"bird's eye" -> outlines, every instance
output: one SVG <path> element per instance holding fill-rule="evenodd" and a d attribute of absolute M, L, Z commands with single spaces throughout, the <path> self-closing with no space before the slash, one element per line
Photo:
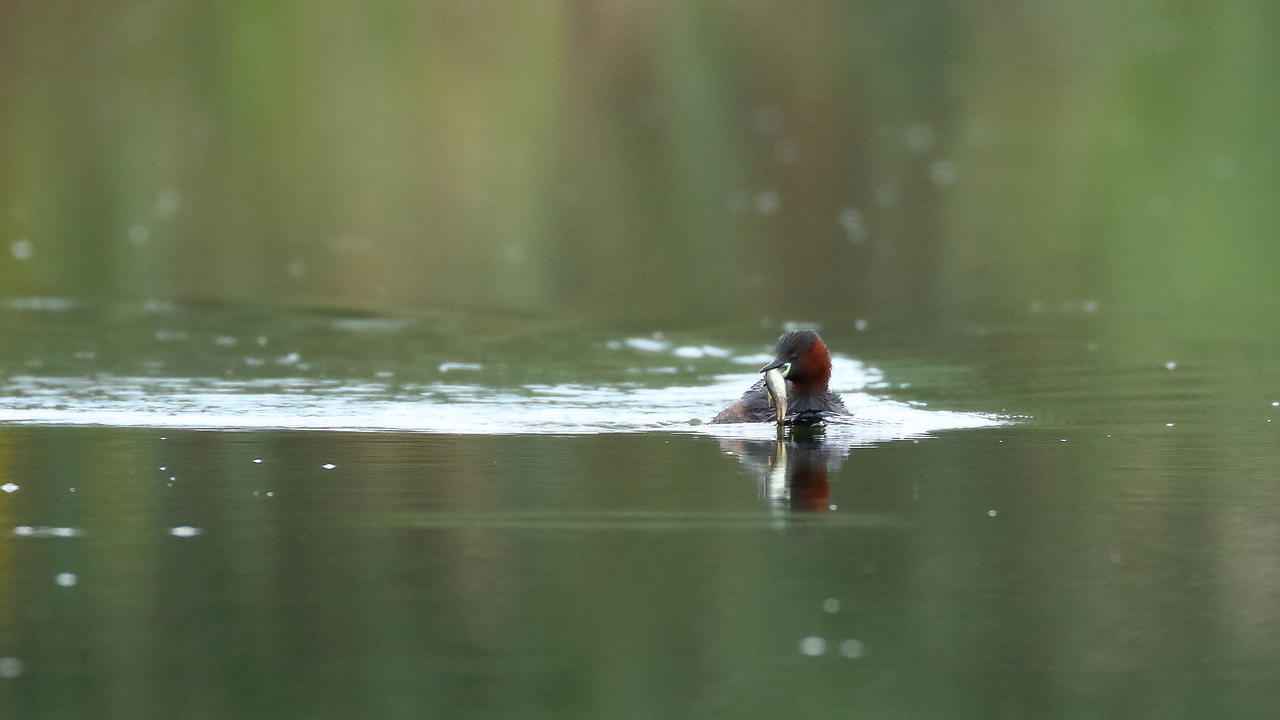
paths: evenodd
<path fill-rule="evenodd" d="M 786 378 L 791 370 L 792 363 L 788 362 L 783 364 L 780 368 L 780 372 L 782 377 Z"/>

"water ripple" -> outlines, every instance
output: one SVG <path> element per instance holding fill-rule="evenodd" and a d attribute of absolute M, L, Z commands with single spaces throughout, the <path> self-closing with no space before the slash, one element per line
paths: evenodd
<path fill-rule="evenodd" d="M 32 424 L 225 429 L 296 429 L 484 434 L 583 434 L 661 430 L 731 437 L 767 437 L 774 429 L 766 424 L 728 426 L 703 424 L 756 380 L 754 372 L 716 375 L 706 384 L 646 388 L 629 382 L 595 386 L 584 384 L 529 384 L 509 389 L 462 383 L 411 384 L 376 380 L 351 381 L 295 377 L 243 380 L 212 378 L 97 376 L 93 378 L 18 376 L 9 378 L 0 397 L 0 422 Z M 880 372 L 852 359 L 835 357 L 832 384 L 855 416 L 847 422 L 833 423 L 826 432 L 856 444 L 922 436 L 943 429 L 994 426 L 1005 421 L 992 415 L 931 410 L 867 393 L 884 382 Z"/>

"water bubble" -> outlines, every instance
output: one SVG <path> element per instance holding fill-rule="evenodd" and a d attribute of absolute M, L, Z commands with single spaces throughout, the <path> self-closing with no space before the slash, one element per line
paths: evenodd
<path fill-rule="evenodd" d="M 33 247 L 32 242 L 24 238 L 16 241 L 11 244 L 10 251 L 13 257 L 21 262 L 29 259 L 33 256 Z"/>
<path fill-rule="evenodd" d="M 1064 437 L 1060 439 L 1060 442 L 1064 443 L 1068 442 L 1068 439 Z"/>
<path fill-rule="evenodd" d="M 445 362 L 438 365 L 438 370 L 443 373 L 461 370 L 464 371 L 478 371 L 483 369 L 483 365 L 478 363 L 454 362 Z"/>
<path fill-rule="evenodd" d="M 840 601 L 835 598 L 828 598 L 822 602 L 822 607 L 825 612 L 832 614 L 839 612 L 840 608 Z"/>
<path fill-rule="evenodd" d="M 161 192 L 157 198 L 155 207 L 157 214 L 163 217 L 170 217 L 175 214 L 180 205 L 180 197 L 177 191 L 172 188 L 166 188 Z"/>
<path fill-rule="evenodd" d="M 841 654 L 846 658 L 855 659 L 862 657 L 864 654 L 864 646 L 862 642 L 855 639 L 848 639 L 841 642 L 839 648 Z"/>
<path fill-rule="evenodd" d="M 802 654 L 811 657 L 815 657 L 823 655 L 826 651 L 826 642 L 823 638 L 815 636 L 810 636 L 802 639 L 799 644 L 799 649 Z"/>
<path fill-rule="evenodd" d="M 936 185 L 944 187 L 954 185 L 958 179 L 958 170 L 953 162 L 946 160 L 941 160 L 932 164 L 929 169 L 929 179 Z"/>
<path fill-rule="evenodd" d="M 865 331 L 869 328 L 869 321 L 865 319 L 857 319 L 854 324 L 855 330 L 860 332 Z"/>
<path fill-rule="evenodd" d="M 200 528 L 192 526 L 178 526 L 170 529 L 169 533 L 175 537 L 188 538 L 200 535 L 202 531 Z"/>
<path fill-rule="evenodd" d="M 850 207 L 843 210 L 840 214 L 838 220 L 839 224 L 843 227 L 849 240 L 855 243 L 862 243 L 868 238 L 868 232 L 865 223 L 860 212 L 855 208 Z"/>
<path fill-rule="evenodd" d="M 255 458 L 251 461 L 255 464 L 260 464 L 264 461 L 260 458 Z"/>
<path fill-rule="evenodd" d="M 1280 401 L 1275 401 L 1271 403 L 1272 408 L 1273 407 L 1280 407 Z"/>
<path fill-rule="evenodd" d="M 987 515 L 992 518 L 997 517 L 998 513 L 997 509 L 992 508 L 987 511 Z"/>
<path fill-rule="evenodd" d="M 273 498 L 274 496 L 274 491 L 267 491 L 264 495 L 268 498 Z"/>
<path fill-rule="evenodd" d="M 322 465 L 322 468 L 327 470 L 331 470 L 336 468 L 336 465 L 332 463 L 326 463 Z"/>
<path fill-rule="evenodd" d="M 279 365 L 295 365 L 300 359 L 300 354 L 297 352 L 291 352 L 283 356 L 279 357 L 274 361 Z"/>
<path fill-rule="evenodd" d="M 702 358 L 705 354 L 701 348 L 689 346 L 682 346 L 676 348 L 672 351 L 675 356 L 683 358 L 693 359 Z"/>
<path fill-rule="evenodd" d="M 68 572 L 61 572 L 55 578 L 55 583 L 61 587 L 74 587 L 78 582 L 78 578 L 74 573 Z"/>
<path fill-rule="evenodd" d="M 216 337 L 214 341 L 216 345 L 224 347 L 234 346 L 237 342 L 236 338 L 232 336 L 221 335 Z"/>
<path fill-rule="evenodd" d="M 152 313 L 168 313 L 173 312 L 176 308 L 175 303 L 165 300 L 153 298 L 148 298 L 142 304 L 142 308 L 143 312 Z"/>
<path fill-rule="evenodd" d="M 1100 303 L 1096 300 L 1089 299 L 1082 302 L 1081 307 L 1084 312 L 1088 314 L 1096 314 L 1100 309 Z"/>
<path fill-rule="evenodd" d="M 21 660 L 15 657 L 0 657 L 0 679 L 14 679 L 20 677 L 23 673 L 23 664 Z"/>
<path fill-rule="evenodd" d="M 1167 427 L 1173 427 L 1175 423 L 1171 422 L 1166 422 L 1165 425 Z"/>
<path fill-rule="evenodd" d="M 15 492 L 20 489 L 20 486 L 12 482 L 7 482 L 2 485 L 0 485 L 0 489 L 6 493 L 11 494 Z"/>
<path fill-rule="evenodd" d="M 508 244 L 503 250 L 503 259 L 510 264 L 518 264 L 523 263 L 526 259 L 528 252 L 524 246 L 517 244 Z"/>
<path fill-rule="evenodd" d="M 1166 370 L 1172 371 L 1177 368 L 1177 363 L 1173 360 L 1165 362 L 1164 366 Z"/>
<path fill-rule="evenodd" d="M 770 190 L 766 190 L 757 194 L 754 205 L 757 212 L 763 215 L 774 215 L 779 211 L 781 203 L 780 196 L 776 191 Z"/>

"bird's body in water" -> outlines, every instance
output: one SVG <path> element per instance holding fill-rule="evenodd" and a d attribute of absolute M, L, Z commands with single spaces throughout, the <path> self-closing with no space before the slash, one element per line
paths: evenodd
<path fill-rule="evenodd" d="M 830 353 L 816 332 L 809 330 L 786 332 L 779 338 L 774 360 L 763 368 L 761 373 L 777 369 L 786 381 L 786 422 L 794 424 L 812 424 L 821 421 L 826 415 L 850 415 L 840 397 L 829 390 L 831 367 Z M 768 422 L 775 420 L 775 412 L 765 380 L 761 379 L 749 388 L 739 400 L 721 412 L 713 419 L 713 423 Z"/>

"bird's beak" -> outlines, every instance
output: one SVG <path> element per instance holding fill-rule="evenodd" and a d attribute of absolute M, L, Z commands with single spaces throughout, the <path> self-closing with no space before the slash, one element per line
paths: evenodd
<path fill-rule="evenodd" d="M 774 369 L 780 369 L 789 364 L 786 361 L 776 358 L 765 366 L 760 369 L 759 373 L 765 373 Z M 785 368 L 782 372 L 783 377 L 786 377 L 787 371 L 790 368 Z"/>

